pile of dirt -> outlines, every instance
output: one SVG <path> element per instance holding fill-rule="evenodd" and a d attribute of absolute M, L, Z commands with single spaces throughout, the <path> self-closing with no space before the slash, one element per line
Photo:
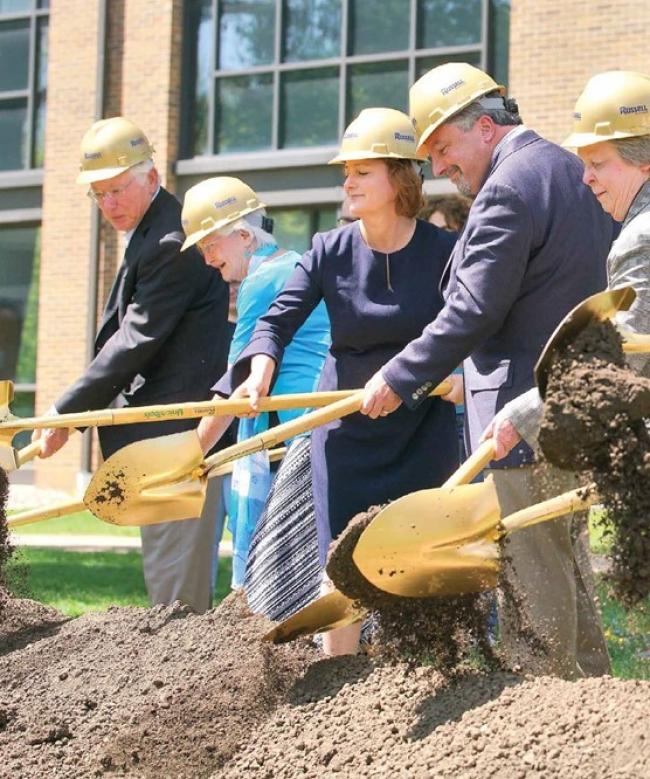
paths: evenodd
<path fill-rule="evenodd" d="M 0 657 L 0 753 L 3 775 L 26 777 L 55 776 L 59 779 L 99 776 L 105 774 L 151 777 L 201 777 L 217 771 L 244 743 L 283 698 L 318 652 L 312 645 L 304 641 L 277 648 L 258 640 L 269 627 L 268 620 L 250 613 L 240 597 L 230 596 L 219 608 L 200 616 L 181 606 L 134 609 L 115 608 L 101 614 L 88 615 L 44 630 L 33 623 L 33 643 Z"/>
<path fill-rule="evenodd" d="M 549 373 L 544 416 L 539 438 L 542 451 L 549 462 L 563 469 L 584 471 L 606 509 L 606 532 L 612 535 L 612 583 L 619 599 L 626 604 L 636 604 L 650 594 L 650 434 L 643 419 L 650 409 L 650 385 L 626 368 L 620 336 L 610 321 L 592 323 L 556 357 Z"/>
<path fill-rule="evenodd" d="M 342 533 L 330 545 L 326 570 L 328 575 L 339 591 L 376 615 L 375 654 L 394 659 L 408 659 L 414 662 L 427 661 L 442 669 L 453 668 L 463 661 L 477 656 L 490 667 L 497 667 L 499 663 L 488 639 L 488 613 L 491 603 L 485 596 L 478 594 L 450 597 L 400 597 L 379 589 L 362 575 L 352 559 L 353 552 L 362 533 L 383 507 L 375 506 L 353 518 Z"/>
<path fill-rule="evenodd" d="M 292 692 L 289 700 L 250 738 L 247 750 L 242 750 L 213 777 L 276 779 L 314 778 L 327 776 L 418 779 L 428 777 L 463 777 L 467 779 L 534 777 L 631 779 L 650 775 L 650 741 L 646 721 L 650 698 L 650 682 L 617 680 L 609 677 L 571 682 L 545 677 L 527 679 L 504 673 L 467 673 L 450 678 L 426 666 L 413 669 L 405 665 L 381 666 L 359 656 L 314 664 Z"/>
<path fill-rule="evenodd" d="M 279 646 L 259 642 L 270 623 L 248 611 L 236 594 L 205 615 L 194 615 L 180 605 L 150 609 L 120 608 L 63 622 L 58 614 L 27 601 L 11 602 L 13 625 L 23 624 L 23 639 L 31 634 L 32 642 L 12 651 L 4 642 L 0 659 L 0 775 L 33 779 L 50 776 L 60 779 L 111 776 L 233 779 L 252 776 L 274 779 L 301 777 L 469 777 L 580 776 L 628 778 L 650 775 L 650 742 L 645 719 L 650 706 L 650 682 L 617 680 L 607 677 L 571 683 L 549 678 L 528 679 L 509 673 L 468 671 L 444 675 L 430 666 L 385 662 L 365 656 L 325 659 L 307 640 Z"/>
<path fill-rule="evenodd" d="M 12 553 L 12 547 L 9 541 L 9 534 L 6 522 L 6 510 L 9 493 L 9 483 L 7 474 L 3 468 L 0 468 L 0 620 L 6 606 L 8 598 L 6 576 L 6 565 Z"/>

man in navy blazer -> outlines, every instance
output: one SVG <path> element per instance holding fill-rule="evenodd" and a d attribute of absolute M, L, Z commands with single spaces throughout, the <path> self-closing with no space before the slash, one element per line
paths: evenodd
<path fill-rule="evenodd" d="M 461 232 L 442 279 L 446 304 L 433 322 L 367 383 L 363 411 L 373 417 L 392 412 L 402 401 L 412 409 L 462 361 L 465 378 L 466 438 L 469 449 L 474 449 L 483 431 L 505 403 L 534 385 L 533 368 L 542 348 L 558 323 L 575 304 L 606 285 L 605 260 L 613 238 L 613 222 L 602 211 L 592 193 L 581 184 L 582 168 L 576 157 L 524 127 L 515 104 L 487 74 L 465 63 L 448 63 L 425 74 L 411 89 L 411 114 L 432 161 L 434 175 L 449 177 L 463 194 L 474 198 L 465 229 Z M 524 600 L 528 619 L 547 645 L 545 655 L 532 659 L 519 631 L 511 603 L 500 604 L 500 635 L 512 661 L 532 670 L 572 678 L 609 672 L 609 663 L 599 616 L 589 590 L 589 570 L 581 548 L 573 545 L 569 518 L 518 531 L 509 538 L 507 573 Z M 556 472 L 550 485 L 532 473 L 533 453 L 523 442 L 507 458 L 491 464 L 503 516 L 576 485 L 572 477 Z"/>
<path fill-rule="evenodd" d="M 84 136 L 79 183 L 90 185 L 89 193 L 113 228 L 125 233 L 126 251 L 112 288 L 95 341 L 95 356 L 83 375 L 58 398 L 51 413 L 78 412 L 108 407 L 122 407 L 210 399 L 212 383 L 225 371 L 229 338 L 227 328 L 228 290 L 220 275 L 206 265 L 197 251 L 179 252 L 184 238 L 180 218 L 181 204 L 161 186 L 152 157 L 153 149 L 141 129 L 122 116 L 96 122 Z M 212 605 L 212 556 L 219 489 L 218 479 L 211 481 L 201 519 L 167 522 L 141 527 L 144 575 L 151 603 L 169 604 L 179 599 L 201 613 Z M 195 428 L 196 419 L 99 427 L 100 444 L 104 458 L 131 442 Z M 33 435 L 42 438 L 42 456 L 50 456 L 67 441 L 68 429 L 49 429 Z"/>

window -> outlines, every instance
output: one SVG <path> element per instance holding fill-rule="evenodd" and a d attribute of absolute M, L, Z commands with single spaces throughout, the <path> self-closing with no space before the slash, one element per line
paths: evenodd
<path fill-rule="evenodd" d="M 37 334 L 40 245 L 40 228 L 33 226 L 7 227 L 0 227 L 0 377 L 14 381 L 16 393 L 12 409 L 18 416 L 32 416 L 34 411 Z"/>
<path fill-rule="evenodd" d="M 465 61 L 488 68 L 502 83 L 507 75 L 510 0 L 296 0 L 194 0 L 185 4 L 184 75 L 186 102 L 183 113 L 182 156 L 187 159 L 199 156 L 335 146 L 347 123 L 366 106 L 386 106 L 407 110 L 408 86 L 429 68 L 447 61 Z"/>
<path fill-rule="evenodd" d="M 0 0 L 0 171 L 42 167 L 43 161 L 47 76 L 48 0 Z"/>
<path fill-rule="evenodd" d="M 272 208 L 267 211 L 274 221 L 274 236 L 280 248 L 291 249 L 302 254 L 310 248 L 312 236 L 317 232 L 322 232 L 330 230 L 336 227 L 337 206 L 332 205 L 309 208 Z"/>

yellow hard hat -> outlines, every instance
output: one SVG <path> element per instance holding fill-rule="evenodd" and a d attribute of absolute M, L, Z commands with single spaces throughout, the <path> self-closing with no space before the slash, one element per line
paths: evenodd
<path fill-rule="evenodd" d="M 342 164 L 348 161 L 378 158 L 421 160 L 425 159 L 417 151 L 417 136 L 412 123 L 408 116 L 402 112 L 391 108 L 368 108 L 361 111 L 345 130 L 338 154 L 327 164 Z"/>
<path fill-rule="evenodd" d="M 138 163 L 151 159 L 154 149 L 145 135 L 135 124 L 125 117 L 113 117 L 95 122 L 85 134 L 81 143 L 81 155 L 80 172 L 77 178 L 78 184 L 87 184 L 115 177 Z"/>
<path fill-rule="evenodd" d="M 181 249 L 183 251 L 192 246 L 209 234 L 226 226 L 248 214 L 265 207 L 264 203 L 260 202 L 256 194 L 247 184 L 235 177 L 212 177 L 192 186 L 185 194 L 181 216 L 182 226 L 187 237 Z"/>
<path fill-rule="evenodd" d="M 650 76 L 631 71 L 610 71 L 596 75 L 590 79 L 575 104 L 573 130 L 563 143 L 563 147 L 578 148 L 604 141 L 627 138 L 650 134 Z"/>
<path fill-rule="evenodd" d="M 409 92 L 409 112 L 420 138 L 420 148 L 438 127 L 473 102 L 491 92 L 498 90 L 501 96 L 505 96 L 505 87 L 496 83 L 488 74 L 470 64 L 453 62 L 444 64 L 430 70 L 414 83 Z M 501 100 L 493 107 L 504 108 Z"/>

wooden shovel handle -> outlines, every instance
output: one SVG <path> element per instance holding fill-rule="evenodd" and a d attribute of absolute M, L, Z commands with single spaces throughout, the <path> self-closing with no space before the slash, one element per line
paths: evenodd
<path fill-rule="evenodd" d="M 71 414 L 25 418 L 13 418 L 8 422 L 0 422 L 0 430 L 8 430 L 16 433 L 25 429 L 80 427 L 93 426 L 98 427 L 103 426 L 195 418 L 206 416 L 236 416 L 250 411 L 250 401 L 245 399 L 221 399 L 215 400 L 112 409 Z M 260 399 L 259 408 L 261 412 L 326 406 L 340 400 L 351 397 L 360 390 L 339 390 L 324 392 L 298 393 L 265 397 Z M 434 395 L 443 395 L 451 391 L 452 384 L 445 379 L 429 394 Z"/>
<path fill-rule="evenodd" d="M 599 500 L 594 484 L 587 487 L 581 487 L 513 513 L 502 520 L 501 524 L 505 534 L 520 529 L 542 522 L 554 519 L 568 513 L 586 510 Z"/>
<path fill-rule="evenodd" d="M 16 451 L 16 458 L 17 466 L 20 467 L 35 458 L 41 452 L 41 441 L 37 440 L 22 448 Z"/>
<path fill-rule="evenodd" d="M 470 483 L 474 477 L 478 475 L 494 457 L 494 442 L 491 440 L 486 440 L 478 447 L 444 483 L 441 487 L 453 487 Z"/>
<path fill-rule="evenodd" d="M 624 353 L 646 353 L 650 352 L 650 335 L 646 334 L 640 334 L 629 331 L 620 330 L 620 335 L 624 338 L 623 347 Z"/>
<path fill-rule="evenodd" d="M 76 500 L 62 502 L 50 507 L 21 512 L 12 516 L 7 519 L 7 526 L 11 529 L 49 519 L 67 515 L 73 513 L 86 510 L 86 507 L 82 501 Z"/>

